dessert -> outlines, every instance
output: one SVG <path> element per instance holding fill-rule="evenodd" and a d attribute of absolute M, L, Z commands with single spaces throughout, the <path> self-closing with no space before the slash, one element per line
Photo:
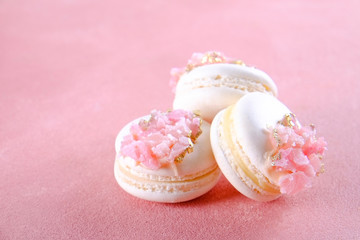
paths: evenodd
<path fill-rule="evenodd" d="M 248 67 L 241 61 L 228 58 L 221 53 L 217 52 L 208 52 L 204 54 L 198 53 L 193 54 L 186 67 L 182 68 L 175 68 L 171 69 L 171 77 L 170 84 L 175 94 L 173 105 L 173 109 L 185 109 L 193 111 L 198 111 L 204 120 L 211 122 L 214 116 L 221 110 L 236 102 L 241 97 L 250 92 L 261 92 L 276 96 L 277 94 L 277 88 L 274 82 L 267 74 L 260 70 L 253 67 Z"/>
<path fill-rule="evenodd" d="M 268 201 L 273 200 L 284 194 L 295 194 L 300 191 L 311 186 L 312 179 L 323 171 L 323 156 L 326 149 L 326 143 L 323 138 L 316 138 L 314 126 L 301 126 L 295 115 L 283 104 L 273 96 L 261 93 L 250 93 L 243 97 L 234 104 L 218 113 L 214 119 L 211 128 L 211 144 L 217 162 L 222 172 L 225 176 L 236 189 L 249 198 L 259 201 Z"/>
<path fill-rule="evenodd" d="M 213 155 L 210 143 L 210 125 L 192 112 L 178 109 L 164 113 L 156 110 L 152 111 L 150 115 L 133 121 L 126 125 L 119 133 L 115 141 L 116 156 L 114 169 L 116 180 L 123 189 L 134 196 L 147 200 L 159 202 L 180 202 L 190 200 L 200 196 L 209 191 L 217 182 L 221 174 Z"/>

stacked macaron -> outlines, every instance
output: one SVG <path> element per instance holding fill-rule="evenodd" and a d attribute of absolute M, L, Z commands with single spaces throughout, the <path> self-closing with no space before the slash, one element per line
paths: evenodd
<path fill-rule="evenodd" d="M 245 94 L 253 92 L 260 92 L 275 96 L 277 96 L 277 87 L 271 78 L 264 72 L 253 67 L 247 67 L 243 61 L 229 58 L 218 52 L 208 52 L 204 54 L 194 53 L 188 62 L 186 67 L 180 68 L 175 68 L 171 69 L 171 79 L 170 84 L 175 94 L 173 105 L 174 109 L 179 108 L 198 111 L 204 119 L 210 122 L 219 111 L 228 106 L 234 103 Z"/>
<path fill-rule="evenodd" d="M 294 194 L 311 186 L 312 179 L 323 171 L 323 156 L 326 149 L 326 143 L 323 138 L 316 138 L 314 126 L 302 126 L 292 112 L 276 98 L 277 88 L 272 79 L 261 70 L 247 66 L 241 61 L 228 58 L 217 52 L 208 52 L 203 54 L 197 53 L 193 54 L 186 67 L 172 69 L 170 83 L 175 94 L 173 105 L 174 110 L 166 112 L 154 111 L 149 115 L 132 121 L 121 130 L 116 139 L 115 177 L 120 186 L 130 194 L 143 199 L 160 202 L 180 202 L 190 200 L 203 195 L 214 187 L 222 173 L 237 190 L 249 198 L 259 201 L 271 201 L 284 194 Z"/>

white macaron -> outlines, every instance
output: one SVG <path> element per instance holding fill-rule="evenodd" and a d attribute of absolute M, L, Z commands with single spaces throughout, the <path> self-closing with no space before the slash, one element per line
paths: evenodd
<path fill-rule="evenodd" d="M 173 103 L 173 109 L 186 109 L 199 112 L 206 121 L 211 122 L 215 115 L 221 110 L 234 103 L 245 94 L 253 92 L 261 92 L 277 96 L 277 87 L 271 78 L 264 72 L 253 67 L 246 66 L 242 61 L 238 61 L 226 58 L 223 54 L 216 52 L 210 52 L 203 54 L 194 54 L 190 60 L 186 68 L 172 70 L 173 77 L 172 84 L 175 90 L 175 97 Z"/>
<path fill-rule="evenodd" d="M 221 174 L 213 155 L 210 143 L 210 126 L 207 122 L 199 120 L 198 115 L 193 115 L 187 111 L 177 110 L 166 113 L 162 113 L 158 111 L 153 111 L 151 115 L 134 120 L 125 126 L 119 133 L 115 141 L 116 156 L 114 172 L 118 184 L 127 192 L 135 196 L 146 200 L 158 202 L 167 202 L 171 203 L 187 201 L 198 197 L 204 194 L 214 187 L 218 180 Z M 200 129 L 196 130 L 197 126 L 196 121 Z M 196 135 L 192 135 L 197 131 Z"/>
<path fill-rule="evenodd" d="M 268 201 L 273 200 L 284 194 L 294 194 L 305 188 L 310 187 L 312 178 L 323 171 L 322 157 L 326 148 L 326 143 L 323 138 L 316 139 L 314 127 L 302 127 L 292 112 L 283 104 L 273 96 L 262 93 L 252 93 L 243 97 L 234 104 L 217 114 L 211 126 L 211 144 L 217 162 L 223 174 L 237 190 L 249 198 L 259 201 Z"/>

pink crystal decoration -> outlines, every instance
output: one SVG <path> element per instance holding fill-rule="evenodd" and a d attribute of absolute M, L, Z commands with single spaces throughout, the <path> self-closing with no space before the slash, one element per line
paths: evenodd
<path fill-rule="evenodd" d="M 171 164 L 177 161 L 181 161 L 185 154 L 191 151 L 196 139 L 201 133 L 200 124 L 201 126 L 201 121 L 200 117 L 190 111 L 180 110 L 175 110 L 164 113 L 154 110 L 152 110 L 150 119 L 148 121 L 143 119 L 138 123 L 133 124 L 130 129 L 130 134 L 125 136 L 121 144 L 121 154 L 130 157 L 139 163 L 150 169 L 157 169 L 167 164 Z"/>
<path fill-rule="evenodd" d="M 323 171 L 323 164 L 322 160 L 327 144 L 323 138 L 316 138 L 315 136 L 316 132 L 314 126 L 307 126 L 301 127 L 294 114 L 286 114 L 283 120 L 276 124 L 274 128 L 270 129 L 272 134 L 270 140 L 274 150 L 269 154 L 271 158 L 271 169 L 282 173 L 278 183 L 279 184 L 281 193 L 294 194 L 305 188 L 311 187 L 311 179 Z"/>
<path fill-rule="evenodd" d="M 243 64 L 243 62 L 239 60 L 237 61 L 233 59 L 231 59 L 227 57 L 222 53 L 213 51 L 208 51 L 210 52 L 202 53 L 194 53 L 188 61 L 187 66 L 182 68 L 172 68 L 170 71 L 171 78 L 169 84 L 173 91 L 174 93 L 176 88 L 177 83 L 180 78 L 185 72 L 190 71 L 194 68 L 205 65 L 211 64 L 222 63 L 226 63 Z"/>

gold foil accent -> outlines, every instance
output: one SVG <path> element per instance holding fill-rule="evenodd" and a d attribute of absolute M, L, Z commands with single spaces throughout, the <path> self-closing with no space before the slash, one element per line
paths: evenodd
<path fill-rule="evenodd" d="M 325 172 L 325 164 L 323 163 L 322 162 L 319 172 L 316 173 L 317 177 L 318 176 L 323 173 Z"/>
<path fill-rule="evenodd" d="M 189 147 L 184 150 L 181 154 L 176 157 L 174 161 L 177 163 L 181 163 L 182 162 L 184 157 L 185 157 L 187 153 L 192 153 L 193 151 L 194 143 L 195 145 L 197 138 L 201 135 L 202 131 L 201 128 L 202 122 L 202 118 L 201 120 L 200 116 L 196 113 L 193 114 L 200 119 L 199 131 L 198 132 L 195 136 L 192 136 L 191 130 L 188 135 L 189 139 Z"/>
<path fill-rule="evenodd" d="M 281 145 L 281 141 L 278 135 L 278 133 L 276 129 L 273 129 L 273 137 L 274 137 L 276 141 L 278 146 L 280 146 Z"/>
<path fill-rule="evenodd" d="M 201 62 L 204 64 L 209 63 L 218 63 L 223 61 L 219 54 L 215 52 L 210 52 L 212 53 L 208 53 L 204 56 L 203 57 Z"/>
<path fill-rule="evenodd" d="M 281 120 L 277 122 L 281 124 L 284 126 L 292 128 L 295 126 L 294 118 L 295 120 L 295 114 L 291 113 L 286 113 L 288 114 L 285 114 L 282 120 Z M 271 155 L 271 166 L 275 166 L 275 161 L 280 160 L 281 158 L 281 154 L 276 151 Z M 280 147 L 282 144 L 278 134 L 277 129 L 274 128 L 273 131 L 273 136 L 277 143 L 277 147 Z"/>
<path fill-rule="evenodd" d="M 190 71 L 193 69 L 194 69 L 195 66 L 192 64 L 187 64 L 185 71 L 189 72 Z"/>
<path fill-rule="evenodd" d="M 218 80 L 222 78 L 221 75 L 217 75 L 215 78 L 215 80 Z"/>
<path fill-rule="evenodd" d="M 241 60 L 235 60 L 233 63 L 238 65 L 245 66 L 247 65 Z"/>
<path fill-rule="evenodd" d="M 294 121 L 293 121 L 295 117 L 296 116 L 292 113 L 287 113 L 289 114 L 285 114 L 284 118 L 285 122 L 283 122 L 283 125 L 288 127 L 293 128 L 295 125 Z"/>
<path fill-rule="evenodd" d="M 230 61 L 226 60 L 226 58 L 219 53 L 217 52 L 208 52 L 201 58 L 201 62 L 200 66 L 202 65 L 218 63 L 226 63 L 235 64 L 243 66 L 247 66 L 246 65 L 242 60 L 238 60 Z M 190 63 L 185 67 L 185 71 L 188 72 L 189 72 L 199 65 L 195 64 L 190 64 Z"/>
<path fill-rule="evenodd" d="M 263 85 L 266 91 L 271 92 L 271 88 L 268 86 L 264 84 Z"/>
<path fill-rule="evenodd" d="M 174 161 L 177 163 L 181 163 L 183 160 L 183 159 L 187 153 L 189 153 L 193 152 L 193 142 L 192 144 L 191 140 L 188 141 L 191 142 L 191 145 L 178 156 L 176 157 Z"/>
<path fill-rule="evenodd" d="M 272 164 L 270 165 L 274 166 L 275 165 L 275 161 L 282 159 L 281 158 L 281 153 L 276 153 L 278 154 L 274 154 L 271 158 L 272 160 Z"/>
<path fill-rule="evenodd" d="M 201 111 L 197 109 L 198 110 L 194 110 L 193 112 L 195 116 L 196 115 L 198 117 L 202 116 L 201 115 Z M 200 120 L 202 121 L 201 118 Z"/>

